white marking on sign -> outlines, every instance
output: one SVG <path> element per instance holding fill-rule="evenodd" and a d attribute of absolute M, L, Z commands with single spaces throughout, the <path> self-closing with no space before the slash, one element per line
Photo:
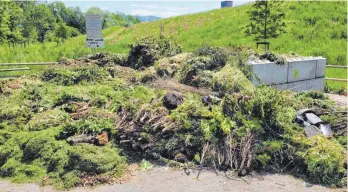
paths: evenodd
<path fill-rule="evenodd" d="M 99 15 L 86 15 L 86 24 L 87 36 L 90 37 L 102 37 L 101 28 L 102 30 L 101 21 L 101 16 Z"/>
<path fill-rule="evenodd" d="M 102 31 L 101 16 L 99 15 L 86 15 L 86 29 L 87 33 L 86 46 L 89 48 L 104 48 L 104 40 L 102 36 Z"/>
<path fill-rule="evenodd" d="M 86 41 L 86 46 L 89 48 L 103 48 L 104 46 L 104 42 L 103 38 L 87 38 Z"/>

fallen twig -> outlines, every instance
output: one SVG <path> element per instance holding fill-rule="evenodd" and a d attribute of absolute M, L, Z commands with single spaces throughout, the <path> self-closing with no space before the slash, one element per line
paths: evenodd
<path fill-rule="evenodd" d="M 276 183 L 275 184 L 283 186 L 286 186 L 284 184 Z"/>

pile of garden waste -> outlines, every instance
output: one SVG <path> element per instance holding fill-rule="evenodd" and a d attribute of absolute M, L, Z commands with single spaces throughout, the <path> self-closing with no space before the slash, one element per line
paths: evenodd
<path fill-rule="evenodd" d="M 289 91 L 280 91 L 268 86 L 255 86 L 248 80 L 253 76 L 245 64 L 249 57 L 255 55 L 251 49 L 244 47 L 231 48 L 203 47 L 191 53 L 186 53 L 173 41 L 164 37 L 142 39 L 131 46 L 129 54 L 99 53 L 76 59 L 62 58 L 60 65 L 50 67 L 37 76 L 28 76 L 15 79 L 4 79 L 0 81 L 0 177 L 15 182 L 33 182 L 63 188 L 85 185 L 87 180 L 94 184 L 112 183 L 124 174 L 128 163 L 143 159 L 152 160 L 175 167 L 213 167 L 220 170 L 233 170 L 242 177 L 252 171 L 267 171 L 271 173 L 288 173 L 304 178 L 313 183 L 317 183 L 331 187 L 342 187 L 346 185 L 347 173 L 346 151 L 347 143 L 347 124 L 346 109 L 337 107 L 321 92 L 294 93 Z M 296 112 L 302 109 L 311 109 L 325 124 L 330 124 L 333 133 L 330 138 L 320 134 L 308 138 L 304 128 L 294 121 Z"/>

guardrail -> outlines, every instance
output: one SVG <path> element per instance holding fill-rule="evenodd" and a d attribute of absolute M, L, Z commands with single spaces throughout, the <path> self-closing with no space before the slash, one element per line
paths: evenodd
<path fill-rule="evenodd" d="M 11 69 L 0 69 L 0 72 L 16 71 L 19 71 L 30 70 L 30 68 L 13 68 Z"/>
<path fill-rule="evenodd" d="M 52 65 L 59 64 L 59 62 L 35 62 L 37 63 L 33 62 L 31 63 L 0 63 L 0 66 L 14 66 L 29 65 Z"/>
<path fill-rule="evenodd" d="M 48 65 L 56 65 L 60 63 L 58 62 L 32 62 L 28 63 L 0 63 L 0 66 L 31 66 Z M 3 72 L 20 71 L 31 70 L 30 68 L 26 67 L 22 68 L 14 68 L 4 69 L 0 69 L 0 73 Z M 1 75 L 0 78 L 14 78 L 21 77 L 21 75 Z"/>
<path fill-rule="evenodd" d="M 325 80 L 334 81 L 344 82 L 348 82 L 348 79 L 344 79 L 330 78 L 325 78 Z"/>
<path fill-rule="evenodd" d="M 348 82 L 348 79 L 344 79 L 332 78 L 325 78 L 325 80 L 340 82 Z M 344 69 L 348 69 L 348 68 L 347 64 L 346 66 L 330 65 L 326 65 L 327 68 L 333 68 Z"/>
<path fill-rule="evenodd" d="M 327 68 L 343 68 L 347 69 L 348 67 L 348 66 L 344 66 L 332 65 L 326 65 Z"/>
<path fill-rule="evenodd" d="M 12 76 L 0 76 L 0 80 L 2 78 L 19 78 L 23 76 L 19 75 L 14 75 Z"/>

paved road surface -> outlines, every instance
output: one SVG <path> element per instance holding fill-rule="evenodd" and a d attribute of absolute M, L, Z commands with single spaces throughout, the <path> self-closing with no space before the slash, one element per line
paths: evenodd
<path fill-rule="evenodd" d="M 328 94 L 328 97 L 335 102 L 338 106 L 343 106 L 341 107 L 347 106 L 347 100 L 348 102 L 347 97 L 348 96 L 340 95 L 332 94 Z"/>
<path fill-rule="evenodd" d="M 338 192 L 343 192 L 343 189 L 331 189 L 317 185 L 311 186 L 300 180 L 288 175 L 279 175 L 277 174 L 260 176 L 262 175 L 244 177 L 244 180 L 237 178 L 228 179 L 221 171 L 217 177 L 214 172 L 204 171 L 200 174 L 199 180 L 195 179 L 198 171 L 193 172 L 189 175 L 187 175 L 182 171 L 172 171 L 162 167 L 159 167 L 147 172 L 136 171 L 132 179 L 127 183 L 123 184 L 119 184 L 99 186 L 95 188 L 76 188 L 70 191 L 73 192 L 187 192 L 235 192 L 295 192 L 327 192 L 331 191 Z M 33 184 L 14 184 L 4 181 L 0 181 L 0 192 L 57 192 L 50 187 L 41 188 L 37 185 Z"/>

